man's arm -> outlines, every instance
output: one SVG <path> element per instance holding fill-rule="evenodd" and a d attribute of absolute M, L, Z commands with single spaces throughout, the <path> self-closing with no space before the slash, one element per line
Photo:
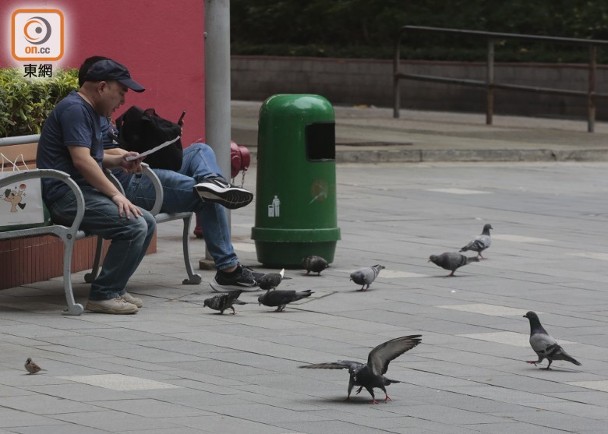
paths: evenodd
<path fill-rule="evenodd" d="M 120 215 L 129 217 L 142 215 L 141 210 L 130 202 L 105 175 L 95 160 L 91 157 L 89 148 L 82 146 L 67 146 L 71 157 L 75 167 L 87 182 L 103 194 L 109 197 L 117 206 Z M 115 167 L 120 166 L 120 160 L 124 160 L 122 156 L 111 156 L 109 163 L 117 163 Z"/>

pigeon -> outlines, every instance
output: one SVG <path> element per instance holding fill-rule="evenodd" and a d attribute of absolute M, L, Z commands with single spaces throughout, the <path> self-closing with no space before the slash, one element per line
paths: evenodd
<path fill-rule="evenodd" d="M 385 394 L 384 403 L 391 399 L 388 395 L 385 387 L 393 383 L 399 383 L 400 381 L 388 379 L 384 375 L 387 371 L 390 362 L 397 357 L 421 343 L 421 335 L 411 335 L 396 338 L 383 343 L 372 349 L 368 356 L 367 364 L 354 361 L 343 360 L 335 362 L 313 364 L 300 366 L 300 368 L 313 369 L 348 369 L 350 377 L 348 387 L 348 394 L 346 400 L 350 399 L 351 392 L 354 386 L 358 386 L 357 395 L 364 388 L 369 392 L 372 397 L 371 403 L 377 403 L 373 390 L 375 388 L 379 388 L 383 390 Z"/>
<path fill-rule="evenodd" d="M 258 297 L 259 304 L 272 307 L 277 306 L 276 312 L 280 312 L 284 310 L 285 306 L 290 303 L 309 296 L 314 292 L 310 290 L 300 291 L 296 292 L 295 290 L 267 290 L 266 293 Z"/>
<path fill-rule="evenodd" d="M 214 310 L 218 310 L 222 315 L 225 309 L 232 309 L 232 314 L 235 316 L 236 312 L 233 306 L 235 304 L 243 305 L 247 303 L 238 300 L 238 298 L 242 292 L 242 290 L 234 290 L 229 292 L 220 294 L 204 300 L 204 307 L 208 307 Z"/>
<path fill-rule="evenodd" d="M 43 372 L 44 370 L 39 365 L 34 362 L 33 362 L 31 358 L 27 358 L 27 359 L 24 365 L 29 374 L 35 374 L 42 370 Z"/>
<path fill-rule="evenodd" d="M 548 334 L 541 324 L 538 316 L 535 312 L 529 311 L 523 316 L 529 319 L 530 327 L 530 337 L 529 341 L 532 348 L 538 356 L 538 360 L 534 361 L 527 361 L 527 363 L 534 364 L 535 366 L 540 363 L 546 358 L 548 361 L 548 365 L 545 370 L 550 370 L 550 366 L 554 360 L 564 360 L 579 366 L 582 364 L 569 355 L 557 342 L 552 336 Z"/>
<path fill-rule="evenodd" d="M 483 227 L 482 233 L 476 237 L 472 240 L 466 245 L 459 250 L 460 252 L 469 251 L 474 251 L 478 253 L 478 258 L 484 259 L 481 253 L 485 250 L 491 246 L 491 241 L 490 230 L 494 228 L 489 224 L 485 224 Z"/>
<path fill-rule="evenodd" d="M 316 272 L 318 276 L 324 269 L 328 268 L 328 262 L 322 257 L 314 255 L 310 255 L 303 259 L 302 263 L 302 267 L 307 270 L 306 274 L 308 275 L 311 271 Z"/>
<path fill-rule="evenodd" d="M 447 270 L 451 270 L 451 273 L 447 276 L 454 276 L 454 272 L 459 268 L 472 262 L 479 262 L 479 257 L 468 257 L 457 252 L 445 252 L 439 255 L 431 255 L 428 261 L 432 262 L 442 268 Z"/>
<path fill-rule="evenodd" d="M 386 268 L 382 265 L 377 264 L 370 267 L 366 267 L 353 271 L 350 275 L 350 280 L 362 286 L 361 291 L 366 291 L 372 283 L 376 278 L 382 269 Z"/>
<path fill-rule="evenodd" d="M 281 282 L 284 278 L 285 269 L 284 268 L 278 273 L 267 273 L 255 279 L 260 289 L 266 290 L 271 289 L 275 289 Z"/>

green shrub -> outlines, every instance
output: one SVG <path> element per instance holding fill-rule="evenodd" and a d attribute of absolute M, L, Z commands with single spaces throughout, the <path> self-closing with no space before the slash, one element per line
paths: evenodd
<path fill-rule="evenodd" d="M 71 91 L 78 88 L 77 70 L 60 70 L 55 72 L 53 78 L 37 78 L 31 79 L 23 77 L 23 71 L 16 69 L 0 69 L 0 137 L 36 134 L 40 133 L 42 124 L 57 103 Z"/>

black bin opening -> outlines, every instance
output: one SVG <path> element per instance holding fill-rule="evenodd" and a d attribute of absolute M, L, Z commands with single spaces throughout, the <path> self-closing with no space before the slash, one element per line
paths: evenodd
<path fill-rule="evenodd" d="M 320 161 L 335 160 L 335 122 L 320 122 L 306 125 L 305 130 L 306 150 L 308 161 Z"/>

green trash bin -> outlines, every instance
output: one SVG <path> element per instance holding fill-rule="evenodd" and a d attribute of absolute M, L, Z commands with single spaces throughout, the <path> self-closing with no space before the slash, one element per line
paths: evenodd
<path fill-rule="evenodd" d="M 262 104 L 259 115 L 255 225 L 252 229 L 252 238 L 255 242 L 258 261 L 266 266 L 296 268 L 301 266 L 302 259 L 310 254 L 324 257 L 329 263 L 333 262 L 336 245 L 340 237 L 340 230 L 337 226 L 336 176 L 335 171 L 335 117 L 333 107 L 325 98 L 317 95 L 295 94 L 279 94 L 269 98 Z"/>

